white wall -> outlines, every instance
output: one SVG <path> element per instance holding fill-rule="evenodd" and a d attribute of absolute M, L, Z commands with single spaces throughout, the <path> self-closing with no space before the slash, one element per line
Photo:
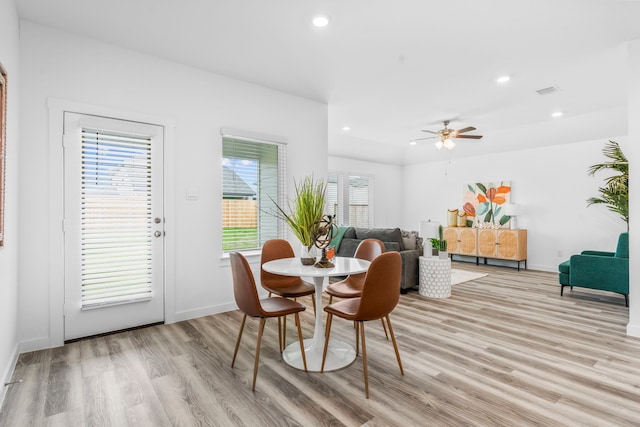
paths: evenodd
<path fill-rule="evenodd" d="M 373 176 L 374 180 L 374 223 L 375 227 L 389 228 L 394 227 L 402 227 L 402 212 L 400 208 L 404 196 L 402 181 L 402 167 L 397 165 L 389 165 L 338 157 L 330 156 L 328 162 L 328 166 L 329 170 L 339 172 L 347 172 Z M 417 229 L 417 223 L 411 224 L 408 229 L 413 230 Z"/>
<path fill-rule="evenodd" d="M 20 210 L 21 218 L 19 336 L 23 351 L 61 344 L 58 337 L 61 319 L 59 285 L 47 270 L 60 271 L 56 264 L 60 258 L 50 240 L 61 234 L 46 219 L 59 213 L 52 206 L 58 204 L 61 196 L 42 183 L 47 176 L 49 156 L 57 137 L 49 141 L 48 99 L 60 99 L 160 118 L 176 124 L 166 143 L 169 156 L 166 180 L 169 191 L 167 211 L 167 267 L 169 271 L 167 283 L 167 321 L 175 321 L 235 308 L 227 259 L 221 259 L 221 148 L 220 127 L 227 127 L 287 138 L 289 143 L 287 171 L 290 190 L 294 179 L 312 173 L 317 176 L 327 176 L 327 109 L 326 105 L 224 77 L 45 27 L 22 20 L 20 34 L 22 86 L 21 101 L 21 148 L 24 153 L 20 178 Z M 186 189 L 198 190 L 199 200 L 185 200 Z M 53 162 L 52 170 L 60 166 Z"/>
<path fill-rule="evenodd" d="M 626 153 L 630 161 L 630 258 L 637 261 L 640 254 L 640 241 L 635 235 L 640 226 L 640 167 L 638 163 L 640 156 L 640 39 L 635 39 L 629 43 L 629 104 L 628 111 L 629 133 L 629 142 Z M 632 336 L 640 337 L 640 264 L 630 262 L 630 297 L 629 301 L 630 309 L 627 333 Z"/>
<path fill-rule="evenodd" d="M 404 194 L 415 194 L 415 197 L 405 197 L 403 205 L 404 223 L 415 223 L 421 219 L 436 220 L 445 225 L 447 209 L 462 208 L 463 187 L 467 184 L 477 182 L 512 181 L 512 201 L 522 206 L 523 215 L 518 218 L 518 227 L 527 229 L 528 249 L 527 268 L 555 272 L 559 263 L 584 249 L 615 250 L 618 234 L 626 230 L 626 224 L 602 206 L 586 206 L 585 199 L 598 195 L 597 189 L 602 183 L 603 175 L 587 176 L 587 167 L 606 160 L 601 152 L 607 140 L 597 140 L 577 143 L 452 160 L 450 164 L 439 162 L 404 167 Z M 612 137 L 626 150 L 625 138 Z"/>
<path fill-rule="evenodd" d="M 1 405 L 7 388 L 2 385 L 8 381 L 13 371 L 18 352 L 17 326 L 18 322 L 18 244 L 18 162 L 19 156 L 18 147 L 19 105 L 19 36 L 17 11 L 13 0 L 0 0 L 0 62 L 7 72 L 8 76 L 7 95 L 8 99 L 7 112 L 7 143 L 5 209 L 5 246 L 0 248 L 0 381 L 0 405 Z"/>

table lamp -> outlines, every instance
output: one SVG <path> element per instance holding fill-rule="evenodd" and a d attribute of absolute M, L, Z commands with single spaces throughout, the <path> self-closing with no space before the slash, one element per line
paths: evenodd
<path fill-rule="evenodd" d="M 429 220 L 426 221 L 419 221 L 419 234 L 423 241 L 423 245 L 424 251 L 423 256 L 428 257 L 432 257 L 432 245 L 430 239 L 433 238 L 439 238 L 439 231 L 438 233 L 439 223 Z"/>
<path fill-rule="evenodd" d="M 520 205 L 510 203 L 505 205 L 504 214 L 508 216 L 510 216 L 510 228 L 513 229 L 517 229 L 517 222 L 516 217 L 521 214 L 521 209 Z"/>

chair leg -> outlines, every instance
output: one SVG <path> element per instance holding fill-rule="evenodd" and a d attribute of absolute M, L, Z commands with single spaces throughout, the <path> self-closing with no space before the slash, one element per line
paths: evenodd
<path fill-rule="evenodd" d="M 231 367 L 233 368 L 236 358 L 244 328 L 247 316 L 248 315 L 244 314 L 241 324 L 236 344 L 232 361 Z"/>
<path fill-rule="evenodd" d="M 256 348 L 256 354 L 255 358 L 254 367 L 253 382 L 252 391 L 255 391 L 255 386 L 256 382 L 259 363 L 259 360 L 261 344 L 262 335 L 265 327 L 266 318 L 261 318 L 259 327 L 258 332 Z"/>
<path fill-rule="evenodd" d="M 279 347 L 280 353 L 282 353 L 284 349 L 282 338 L 281 319 L 282 321 L 281 317 L 278 317 L 278 329 Z"/>
<path fill-rule="evenodd" d="M 356 346 L 356 358 L 359 354 L 359 345 L 360 341 L 359 334 L 359 328 L 357 324 L 358 323 L 354 321 L 355 336 Z"/>
<path fill-rule="evenodd" d="M 325 361 L 328 348 L 329 341 L 331 328 L 332 320 L 333 315 L 329 312 L 327 316 L 326 327 L 325 340 L 322 359 L 321 369 L 320 373 L 324 372 Z"/>
<path fill-rule="evenodd" d="M 332 303 L 333 295 L 330 295 L 329 301 L 329 305 Z M 315 310 L 315 307 L 314 308 Z"/>
<path fill-rule="evenodd" d="M 386 325 L 384 319 L 382 318 L 380 319 L 382 324 L 386 339 L 388 340 L 389 338 Z"/>
<path fill-rule="evenodd" d="M 282 345 L 283 349 L 286 348 L 286 330 L 287 318 L 285 315 L 283 318 L 283 330 Z"/>
<path fill-rule="evenodd" d="M 303 339 L 300 324 L 299 318 L 299 314 L 295 313 L 299 341 L 302 359 L 305 372 L 307 372 L 307 367 L 306 356 L 305 352 Z"/>
<path fill-rule="evenodd" d="M 368 375 L 368 369 L 366 353 L 366 342 L 365 337 L 364 322 L 360 320 L 360 324 L 361 334 L 360 332 L 362 342 L 363 360 L 363 370 L 364 374 L 365 390 L 366 398 L 369 398 Z"/>
<path fill-rule="evenodd" d="M 399 351 L 395 337 L 390 320 L 389 314 L 388 316 L 387 314 L 386 319 L 388 324 L 388 328 L 391 336 L 398 363 L 400 370 L 401 374 L 404 375 L 403 367 L 402 365 Z"/>
<path fill-rule="evenodd" d="M 312 294 L 311 296 L 312 302 L 314 313 L 314 314 L 316 313 L 316 309 L 315 294 Z"/>

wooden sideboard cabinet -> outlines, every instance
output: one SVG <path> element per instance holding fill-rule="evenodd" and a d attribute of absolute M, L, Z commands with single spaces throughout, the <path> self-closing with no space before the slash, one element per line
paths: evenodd
<path fill-rule="evenodd" d="M 477 233 L 478 229 L 463 227 L 451 227 L 443 229 L 443 237 L 447 242 L 447 249 L 449 253 L 470 256 L 477 256 Z"/>
<path fill-rule="evenodd" d="M 486 265 L 488 259 L 499 259 L 513 261 L 517 261 L 518 271 L 520 268 L 520 262 L 524 261 L 524 267 L 526 270 L 527 250 L 527 230 L 521 229 L 481 229 L 461 227 L 448 227 L 443 230 L 443 237 L 447 240 L 448 252 L 452 255 L 463 255 L 476 257 L 476 265 L 481 257 Z"/>

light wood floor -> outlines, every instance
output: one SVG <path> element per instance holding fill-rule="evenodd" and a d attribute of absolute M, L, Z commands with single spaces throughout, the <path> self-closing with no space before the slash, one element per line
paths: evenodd
<path fill-rule="evenodd" d="M 628 312 L 620 295 L 576 289 L 560 297 L 556 274 L 455 263 L 456 268 L 486 271 L 489 276 L 454 286 L 451 299 L 442 300 L 425 299 L 415 291 L 403 296 L 392 317 L 406 375 L 400 375 L 391 343 L 384 338 L 380 322 L 366 324 L 371 398 L 365 400 L 361 358 L 342 370 L 329 373 L 305 373 L 286 366 L 278 354 L 276 321 L 267 322 L 256 392 L 251 387 L 257 321 L 249 319 L 235 369 L 229 367 L 241 317 L 238 311 L 74 342 L 63 347 L 20 355 L 13 379 L 24 381 L 9 387 L 0 416 L 0 426 L 269 426 L 273 425 L 390 426 L 531 425 L 554 426 L 588 425 L 595 426 L 640 425 L 640 339 L 625 337 Z M 353 343 L 355 331 L 350 323 L 335 318 L 332 333 Z M 313 328 L 311 307 L 303 315 L 303 334 L 310 336 Z M 287 331 L 289 343 L 296 339 L 292 320 Z"/>

